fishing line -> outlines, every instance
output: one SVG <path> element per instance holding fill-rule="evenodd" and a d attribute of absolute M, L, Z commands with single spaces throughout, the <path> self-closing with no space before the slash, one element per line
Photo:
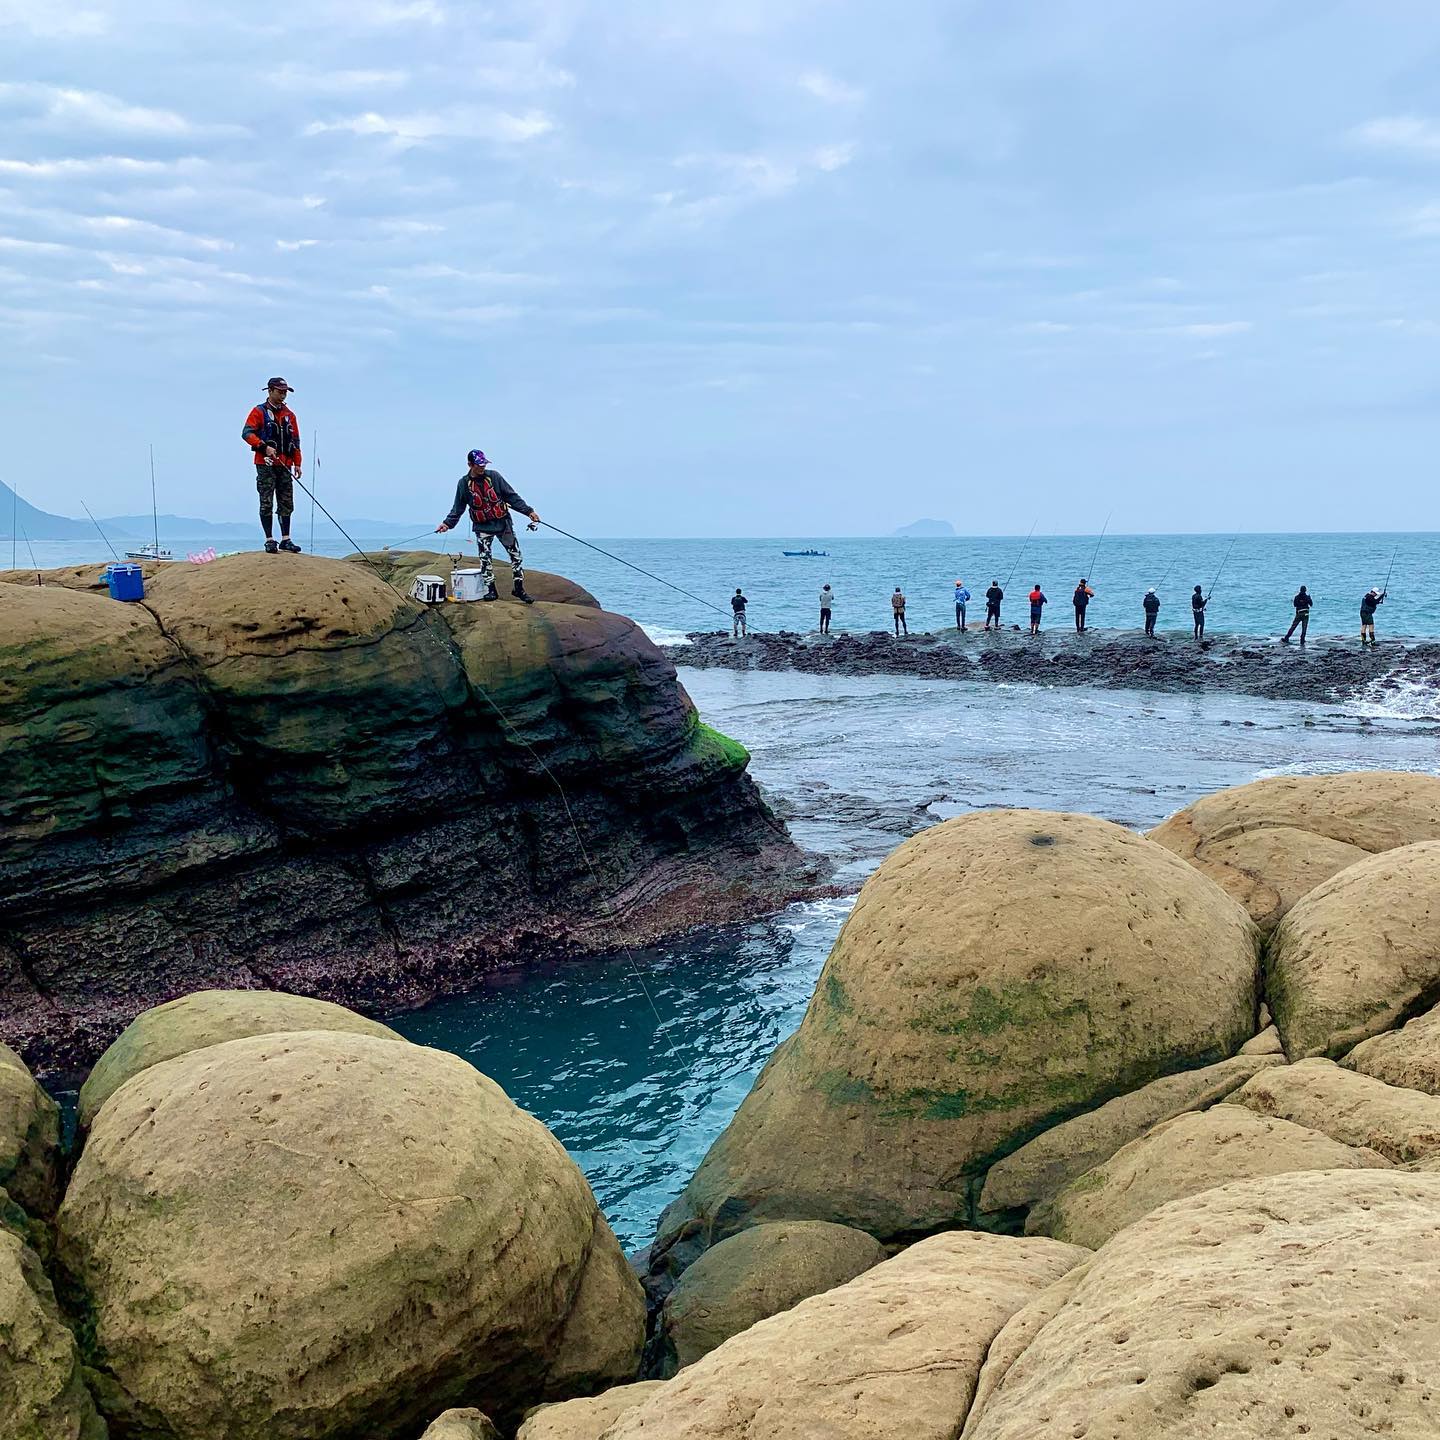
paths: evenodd
<path fill-rule="evenodd" d="M 1207 603 L 1212 595 L 1222 572 L 1238 539 L 1238 534 L 1232 540 L 1222 560 L 1206 596 Z"/>
<path fill-rule="evenodd" d="M 21 527 L 30 557 L 32 567 L 36 571 L 37 586 L 43 586 L 43 581 L 40 570 L 33 551 L 33 547 L 28 537 L 28 532 L 24 531 L 24 527 Z"/>
<path fill-rule="evenodd" d="M 318 452 L 318 431 L 312 429 L 312 461 L 317 487 L 320 466 Z M 312 503 L 310 520 L 309 547 L 312 556 L 315 552 L 314 534 L 315 524 L 315 501 L 312 493 Z"/>
<path fill-rule="evenodd" d="M 462 671 L 474 689 L 494 712 L 505 728 L 519 743 L 553 785 L 561 802 L 581 856 L 597 885 L 604 889 L 604 884 L 585 844 L 564 788 L 560 780 L 508 718 L 483 685 L 470 677 L 461 664 Z M 405 595 L 378 567 L 300 479 L 296 477 L 295 481 L 381 580 L 407 603 L 412 597 Z M 663 1020 L 630 948 L 622 942 L 621 946 L 634 977 L 660 1026 Z M 460 663 L 452 640 L 451 658 Z M 438 644 L 444 644 L 431 634 Z"/>
<path fill-rule="evenodd" d="M 1038 515 L 1027 534 L 1005 583 L 1005 588 L 1008 589 L 1015 573 L 1038 523 Z"/>
<path fill-rule="evenodd" d="M 621 564 L 626 566 L 667 587 L 728 618 L 728 612 L 708 601 L 608 551 L 597 545 L 573 535 L 557 526 L 545 521 L 538 523 Z"/>
<path fill-rule="evenodd" d="M 1388 582 L 1393 572 L 1393 568 L 1398 552 L 1399 545 L 1398 541 L 1393 552 L 1390 564 L 1386 574 L 1385 581 L 1382 587 L 1382 594 L 1388 595 Z"/>
<path fill-rule="evenodd" d="M 18 529 L 18 490 L 12 486 L 12 570 L 16 568 L 16 537 Z"/>
<path fill-rule="evenodd" d="M 113 558 L 118 562 L 120 558 L 110 543 L 105 533 L 89 509 L 88 505 L 82 499 L 82 506 L 85 510 L 87 515 L 91 520 L 104 542 L 110 550 Z"/>
<path fill-rule="evenodd" d="M 436 532 L 431 529 L 399 541 L 391 542 L 384 547 L 386 550 L 394 550 L 406 545 L 410 544 L 417 540 L 431 536 Z"/>

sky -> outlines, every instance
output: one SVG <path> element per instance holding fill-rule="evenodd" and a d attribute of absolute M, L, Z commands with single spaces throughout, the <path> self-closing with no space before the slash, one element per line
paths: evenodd
<path fill-rule="evenodd" d="M 1440 7 L 1427 0 L 1034 0 L 1012 7 L 981 0 L 672 0 L 302 0 L 272 9 L 161 0 L 0 0 L 0 333 L 6 480 L 39 507 L 71 515 L 149 510 L 148 444 L 156 446 L 161 509 L 231 521 L 255 514 L 254 478 L 238 432 L 271 373 L 288 378 L 322 499 L 340 516 L 439 520 L 471 446 L 480 446 L 543 516 L 583 535 L 881 535 L 921 516 L 948 519 L 963 533 L 1094 532 L 1112 511 L 1111 532 L 1440 529 L 1435 484 L 1440 310 Z"/>

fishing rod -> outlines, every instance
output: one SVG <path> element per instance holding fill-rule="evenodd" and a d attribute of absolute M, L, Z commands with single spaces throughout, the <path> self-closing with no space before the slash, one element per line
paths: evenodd
<path fill-rule="evenodd" d="M 32 569 L 34 567 L 36 575 L 37 586 L 43 586 L 43 581 L 40 570 L 33 551 L 33 547 L 28 537 L 28 533 L 21 528 L 30 557 Z"/>
<path fill-rule="evenodd" d="M 1388 595 L 1388 582 L 1393 572 L 1393 568 L 1398 552 L 1399 545 L 1398 541 L 1393 552 L 1389 567 L 1387 570 L 1384 584 L 1382 586 L 1382 595 Z"/>
<path fill-rule="evenodd" d="M 538 523 L 621 564 L 626 566 L 671 589 L 728 618 L 727 612 L 710 602 L 626 560 L 560 528 L 546 521 L 539 521 Z"/>
<path fill-rule="evenodd" d="M 16 569 L 16 536 L 18 529 L 18 489 L 12 487 L 12 569 Z"/>
<path fill-rule="evenodd" d="M 539 769 L 553 785 L 564 811 L 580 854 L 598 887 L 603 891 L 603 881 L 584 841 L 564 788 L 557 776 L 514 725 L 485 687 L 467 671 L 452 640 L 447 652 L 460 665 L 471 687 L 495 713 L 502 725 L 526 751 Z M 412 598 L 399 589 L 368 556 L 297 475 L 295 481 L 353 549 L 371 568 L 380 580 L 407 603 Z M 664 1022 L 630 948 L 622 941 L 620 945 L 635 979 L 659 1025 Z"/>
<path fill-rule="evenodd" d="M 104 542 L 110 550 L 113 558 L 118 562 L 119 557 L 102 529 L 90 510 L 87 504 L 82 499 L 82 506 L 85 510 L 87 515 L 91 520 Z"/>
<path fill-rule="evenodd" d="M 156 562 L 160 557 L 160 550 L 158 538 L 158 502 L 156 496 L 156 487 L 153 442 L 149 447 L 150 474 L 152 493 L 152 518 L 154 529 L 154 548 Z"/>
<path fill-rule="evenodd" d="M 1038 523 L 1038 515 L 1026 536 L 1011 570 L 1007 576 L 1004 588 L 1008 589 L 1015 573 Z"/>
<path fill-rule="evenodd" d="M 1113 510 L 1108 513 L 1093 553 L 1089 569 L 1086 575 L 1087 582 L 1093 580 L 1095 571 L 1095 566 L 1101 544 L 1108 529 L 1109 520 L 1113 515 Z"/>
<path fill-rule="evenodd" d="M 319 460 L 318 451 L 318 431 L 312 429 L 312 463 L 318 489 Z M 316 510 L 314 498 L 312 494 L 309 540 L 309 548 L 311 555 L 315 553 L 314 531 Z"/>
<path fill-rule="evenodd" d="M 393 550 L 412 543 L 417 540 L 431 536 L 436 532 L 432 529 L 428 529 L 415 535 L 402 540 L 388 543 L 384 548 Z"/>
<path fill-rule="evenodd" d="M 1238 534 L 1233 537 L 1222 559 L 1206 596 L 1207 604 L 1212 595 L 1222 572 L 1238 539 Z"/>

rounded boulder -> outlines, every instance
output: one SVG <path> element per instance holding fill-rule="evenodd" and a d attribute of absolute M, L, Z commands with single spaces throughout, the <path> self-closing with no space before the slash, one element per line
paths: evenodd
<path fill-rule="evenodd" d="M 256 1035 L 300 1031 L 334 1031 L 397 1040 L 404 1038 L 385 1026 L 338 1005 L 312 998 L 264 990 L 201 990 L 143 1012 L 117 1038 L 100 1057 L 80 1091 L 76 1116 L 81 1130 L 88 1130 L 101 1106 L 124 1082 L 151 1066 L 215 1044 Z"/>
<path fill-rule="evenodd" d="M 1172 853 L 1116 825 L 1082 815 L 1009 811 L 972 814 L 928 829 L 898 848 L 866 883 L 830 954 L 798 1032 L 777 1049 L 735 1117 L 663 1222 L 651 1261 L 677 1274 L 704 1246 L 759 1220 L 813 1218 L 853 1225 L 881 1239 L 906 1238 L 972 1221 L 977 1180 L 995 1160 L 1050 1125 L 1160 1076 L 1232 1056 L 1254 1034 L 1258 983 L 1257 934 L 1241 907 Z"/>
<path fill-rule="evenodd" d="M 871 1236 L 854 1228 L 821 1221 L 770 1222 L 748 1228 L 718 1244 L 685 1272 L 662 1308 L 659 1330 L 662 1348 L 662 1374 L 672 1375 L 763 1319 L 787 1310 L 803 1300 L 850 1281 L 885 1258 L 884 1248 Z"/>
<path fill-rule="evenodd" d="M 99 1111 L 60 1211 L 58 1252 L 90 1323 L 84 1333 L 102 1407 L 126 1424 L 181 1440 L 314 1440 L 362 1433 L 384 1440 L 417 1434 L 439 1410 L 473 1405 L 506 1426 L 529 1405 L 633 1378 L 643 1332 L 644 1298 L 580 1171 L 545 1128 L 515 1106 L 492 1081 L 455 1056 L 398 1041 L 331 1032 L 292 1032 L 227 1041 L 148 1067 L 120 1088 Z M 563 1353 L 570 1390 L 551 1394 L 551 1370 Z M 585 1295 L 608 1296 L 602 1325 Z"/>
<path fill-rule="evenodd" d="M 1358 1043 L 1398 1026 L 1414 1008 L 1440 991 L 1440 839 L 1398 847 L 1351 865 L 1299 899 L 1275 931 L 1266 956 L 1267 997 L 1289 1058 L 1342 1055 Z"/>
<path fill-rule="evenodd" d="M 1411 1020 L 1399 1030 L 1380 1035 L 1360 1044 L 1341 1061 L 1343 1067 L 1372 1077 L 1392 1086 L 1410 1088 L 1440 1098 L 1440 1006 Z"/>
<path fill-rule="evenodd" d="M 1440 840 L 1440 776 L 1406 772 L 1367 771 L 1329 775 L 1273 777 L 1213 793 L 1165 820 L 1149 837 L 1190 862 L 1245 906 L 1257 924 L 1268 933 L 1303 895 L 1339 871 L 1369 855 L 1426 840 Z"/>
<path fill-rule="evenodd" d="M 11 1200 L 38 1221 L 53 1216 L 59 1198 L 60 1130 L 58 1106 L 36 1081 L 17 1053 L 0 1043 L 0 1185 Z"/>

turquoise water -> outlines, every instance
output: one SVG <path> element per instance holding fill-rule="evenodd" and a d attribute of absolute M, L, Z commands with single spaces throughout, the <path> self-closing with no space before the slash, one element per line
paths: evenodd
<path fill-rule="evenodd" d="M 1382 583 L 1395 556 L 1389 603 L 1378 614 L 1381 633 L 1440 637 L 1440 534 L 1106 536 L 1096 551 L 1097 536 L 1034 536 L 1021 554 L 1022 537 L 930 539 L 825 539 L 819 535 L 769 540 L 682 539 L 600 540 L 605 548 L 701 597 L 700 604 L 564 537 L 545 530 L 521 534 L 527 560 L 533 567 L 561 572 L 593 590 L 607 608 L 634 617 L 659 639 L 679 640 L 687 630 L 729 626 L 728 597 L 738 584 L 750 599 L 751 626 L 759 630 L 808 629 L 816 625 L 818 588 L 827 581 L 836 593 L 833 629 L 889 629 L 889 595 L 897 584 L 905 589 L 912 629 L 953 625 L 953 582 L 963 577 L 978 600 L 992 578 L 1007 581 L 1006 619 L 1020 624 L 1026 617 L 1024 597 L 1037 579 L 1048 596 L 1047 627 L 1073 627 L 1069 598 L 1079 576 L 1087 575 L 1096 591 L 1088 622 L 1094 628 L 1140 628 L 1143 591 L 1158 585 L 1162 601 L 1159 628 L 1189 630 L 1189 595 L 1196 582 L 1208 588 L 1224 562 L 1210 612 L 1210 631 L 1260 635 L 1282 634 L 1291 619 L 1290 599 L 1303 582 L 1316 598 L 1311 627 L 1318 633 L 1358 634 L 1358 603 L 1366 588 Z M 109 552 L 96 542 L 36 545 L 36 561 L 43 566 L 109 559 Z M 388 536 L 354 535 L 366 549 L 412 536 L 403 527 Z M 828 549 L 828 558 L 785 558 L 783 549 Z M 179 555 L 200 544 L 174 537 L 161 537 Z M 444 536 L 413 542 L 434 549 Z"/>

